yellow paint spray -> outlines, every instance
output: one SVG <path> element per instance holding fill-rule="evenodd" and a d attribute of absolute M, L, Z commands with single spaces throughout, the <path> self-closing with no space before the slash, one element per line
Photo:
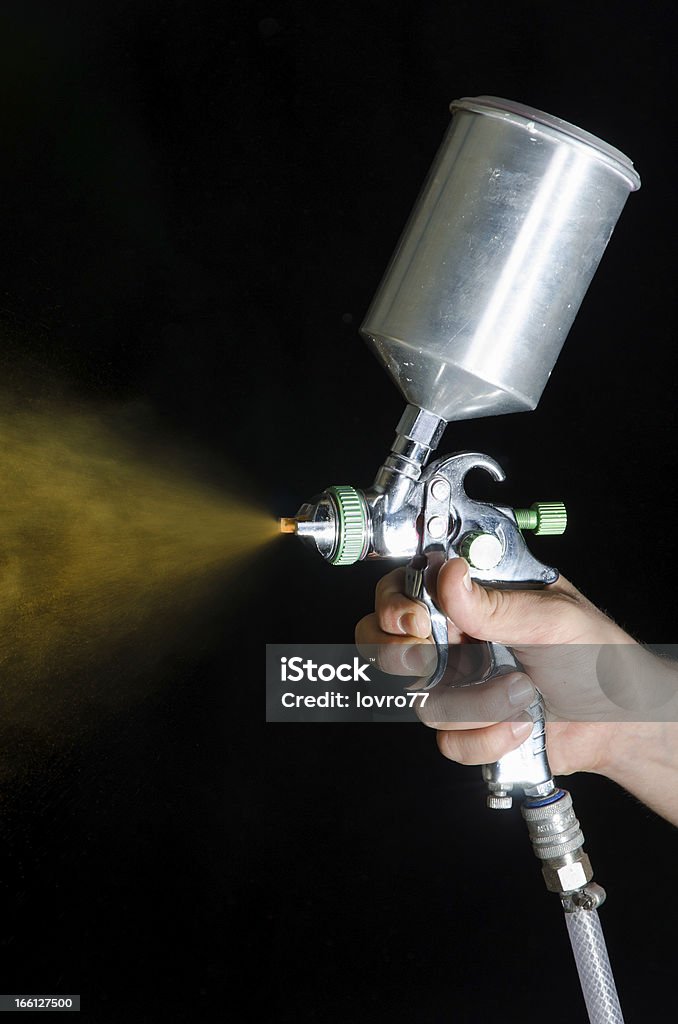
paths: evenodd
<path fill-rule="evenodd" d="M 65 698 L 58 680 L 78 675 L 94 691 L 107 659 L 132 638 L 141 650 L 149 639 L 160 653 L 169 649 L 211 579 L 219 579 L 280 532 L 277 522 L 264 512 L 203 482 L 186 468 L 186 460 L 174 460 L 163 454 L 148 455 L 149 444 L 137 433 L 120 429 L 117 411 L 100 412 L 70 403 L 37 404 L 0 396 L 0 734 L 19 724 L 32 728 L 82 713 L 83 695 Z"/>

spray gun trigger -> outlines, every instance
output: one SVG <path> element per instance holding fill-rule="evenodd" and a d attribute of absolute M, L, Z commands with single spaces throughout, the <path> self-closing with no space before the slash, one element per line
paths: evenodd
<path fill-rule="evenodd" d="M 437 653 L 437 662 L 435 671 L 427 681 L 424 689 L 429 690 L 436 686 L 444 676 L 448 663 L 448 635 L 447 618 L 434 602 L 426 586 L 426 571 L 430 568 L 429 557 L 420 554 L 414 557 L 406 567 L 405 574 L 405 594 L 427 607 L 431 621 L 431 634 L 435 644 Z"/>

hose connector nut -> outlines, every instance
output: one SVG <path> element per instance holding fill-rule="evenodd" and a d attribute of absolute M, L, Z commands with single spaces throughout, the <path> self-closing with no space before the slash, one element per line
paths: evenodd
<path fill-rule="evenodd" d="M 587 854 L 581 849 L 575 853 L 563 857 L 546 861 L 542 865 L 542 873 L 547 889 L 552 892 L 563 894 L 572 893 L 585 887 L 593 877 L 593 870 Z"/>

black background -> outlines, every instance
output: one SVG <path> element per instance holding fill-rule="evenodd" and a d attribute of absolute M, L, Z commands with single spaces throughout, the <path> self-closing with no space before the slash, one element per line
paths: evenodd
<path fill-rule="evenodd" d="M 142 404 L 158 444 L 190 448 L 276 514 L 293 514 L 301 501 L 333 481 L 368 484 L 392 437 L 403 403 L 356 331 L 448 122 L 450 99 L 483 93 L 511 97 L 576 123 L 631 154 L 644 184 L 630 199 L 536 413 L 453 425 L 442 450 L 472 448 L 493 454 L 508 473 L 500 494 L 505 504 L 562 496 L 571 512 L 567 536 L 533 546 L 635 635 L 652 643 L 675 640 L 672 583 L 676 562 L 676 353 L 672 336 L 673 204 L 671 5 L 389 2 L 227 4 L 150 1 L 3 5 L 0 50 L 1 319 L 7 362 L 30 360 L 87 400 Z M 336 570 L 283 541 L 219 592 L 187 652 L 157 667 L 153 696 L 58 752 L 57 765 L 12 779 L 4 793 L 0 975 L 4 992 L 82 992 L 88 1020 L 185 1021 L 223 1018 L 305 1021 L 581 1020 L 584 1012 L 557 902 L 546 894 L 517 817 L 487 815 L 477 771 L 444 762 L 425 728 L 263 725 L 263 644 L 351 640 L 354 622 L 370 608 L 378 567 Z M 610 892 L 604 922 L 628 1021 L 666 1020 L 672 1013 L 676 832 L 606 780 L 581 775 L 571 782 L 597 876 Z"/>

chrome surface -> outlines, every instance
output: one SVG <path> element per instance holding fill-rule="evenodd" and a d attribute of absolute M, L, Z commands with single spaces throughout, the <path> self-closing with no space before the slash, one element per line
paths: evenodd
<path fill-rule="evenodd" d="M 446 616 L 436 605 L 427 586 L 427 574 L 436 572 L 444 561 L 469 553 L 469 543 L 491 544 L 493 558 L 469 567 L 472 578 L 485 585 L 504 587 L 539 587 L 553 582 L 559 577 L 556 570 L 538 561 L 529 551 L 511 508 L 473 500 L 465 490 L 465 478 L 471 470 L 482 468 L 494 479 L 501 482 L 505 475 L 496 461 L 481 453 L 464 452 L 443 456 L 426 465 L 426 461 L 443 433 L 445 422 L 425 411 L 408 407 L 399 423 L 391 452 L 378 472 L 373 487 L 363 493 L 369 523 L 368 540 L 362 557 L 411 559 L 406 568 L 405 592 L 427 607 L 438 657 L 435 671 L 426 681 L 425 688 L 430 690 L 442 681 L 448 666 L 448 625 Z M 529 795 L 545 795 L 554 789 L 546 752 L 543 702 L 540 696 L 528 710 L 534 723 L 531 735 L 518 749 L 482 770 L 495 809 L 510 807 L 512 786 L 519 786 Z M 302 506 L 298 514 L 297 534 L 313 545 L 327 559 L 332 559 L 338 540 L 337 510 L 326 492 L 313 502 Z M 521 669 L 512 652 L 502 645 L 488 644 L 487 672 L 467 685 L 481 684 L 492 677 Z"/>
<path fill-rule="evenodd" d="M 336 507 L 327 494 L 323 494 L 314 501 L 302 505 L 296 515 L 297 525 L 297 535 L 307 544 L 314 547 L 323 557 L 329 560 L 335 552 L 338 541 Z"/>
<path fill-rule="evenodd" d="M 548 891 L 564 894 L 577 892 L 584 889 L 591 881 L 593 873 L 589 859 L 583 848 L 584 837 L 574 810 L 569 792 L 562 790 L 560 798 L 543 806 L 535 806 L 535 802 L 527 801 L 520 810 L 527 826 L 535 856 L 542 861 L 542 872 Z M 590 900 L 577 896 L 572 908 L 593 909 L 594 905 L 583 907 Z M 599 889 L 604 899 L 604 891 L 596 886 L 591 888 L 591 898 Z"/>
<path fill-rule="evenodd" d="M 537 694 L 537 699 L 526 709 L 534 724 L 529 737 L 517 748 L 498 761 L 482 767 L 483 778 L 487 785 L 490 796 L 507 796 L 515 786 L 521 787 L 528 796 L 539 797 L 549 795 L 555 788 L 546 750 L 545 727 L 545 712 L 541 695 Z M 496 643 L 488 643 L 490 657 L 487 671 L 479 682 L 522 669 L 510 648 Z M 495 810 L 495 804 L 488 798 L 488 807 Z M 506 802 L 499 809 L 504 809 L 511 805 Z"/>

